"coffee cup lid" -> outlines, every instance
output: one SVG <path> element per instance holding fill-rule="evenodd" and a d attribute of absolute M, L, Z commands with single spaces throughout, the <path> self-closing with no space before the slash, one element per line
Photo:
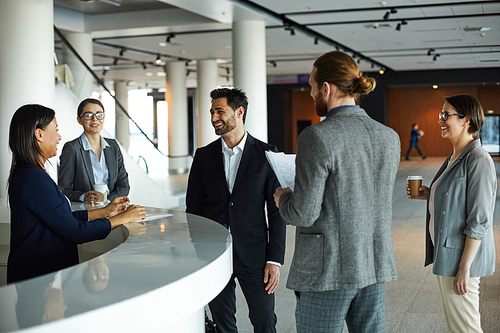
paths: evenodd
<path fill-rule="evenodd" d="M 421 176 L 408 176 L 407 180 L 419 180 L 424 178 Z"/>

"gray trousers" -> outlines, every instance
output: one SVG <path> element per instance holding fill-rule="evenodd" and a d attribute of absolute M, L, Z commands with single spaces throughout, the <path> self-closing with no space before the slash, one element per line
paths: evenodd
<path fill-rule="evenodd" d="M 296 321 L 297 333 L 342 333 L 344 322 L 345 319 L 350 333 L 385 333 L 385 287 L 384 283 L 377 283 L 361 289 L 350 290 L 316 291 L 295 292 L 297 301 L 296 312 Z"/>

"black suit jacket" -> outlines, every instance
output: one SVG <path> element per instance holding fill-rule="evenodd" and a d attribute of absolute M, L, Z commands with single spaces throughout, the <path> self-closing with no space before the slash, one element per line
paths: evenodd
<path fill-rule="evenodd" d="M 274 202 L 273 194 L 276 188 L 280 186 L 274 173 L 265 156 L 265 150 L 277 151 L 276 147 L 259 141 L 248 134 L 232 193 L 230 195 L 225 175 L 222 151 L 222 138 L 215 141 L 204 147 L 197 149 L 192 165 L 189 177 L 186 200 L 186 212 L 202 216 L 213 220 L 230 229 L 233 239 L 233 247 L 244 264 L 251 268 L 264 268 L 266 261 L 284 262 L 286 227 Z M 266 223 L 265 204 L 267 203 L 268 224 Z"/>
<path fill-rule="evenodd" d="M 68 142 L 64 145 L 60 159 L 60 166 L 58 178 L 58 184 L 63 189 L 63 193 L 72 201 L 79 201 L 80 196 L 94 188 L 94 178 L 89 151 L 84 150 L 80 136 L 76 139 Z M 110 147 L 104 148 L 104 153 L 108 170 L 108 187 L 110 191 L 108 198 L 110 201 L 119 196 L 127 196 L 130 190 L 128 179 L 128 175 L 125 169 L 120 148 L 116 140 L 109 138 L 104 138 Z"/>

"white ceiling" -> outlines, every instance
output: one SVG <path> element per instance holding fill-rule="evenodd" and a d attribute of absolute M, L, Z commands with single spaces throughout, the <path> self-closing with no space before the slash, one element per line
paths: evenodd
<path fill-rule="evenodd" d="M 163 66 L 154 66 L 156 54 L 160 54 L 164 63 L 172 59 L 189 60 L 188 86 L 194 86 L 196 81 L 195 61 L 201 59 L 218 59 L 220 64 L 220 85 L 232 84 L 231 45 L 231 23 L 234 17 L 243 18 L 264 17 L 266 24 L 266 49 L 268 64 L 268 75 L 286 75 L 308 73 L 316 57 L 339 46 L 350 53 L 355 52 L 363 71 L 373 71 L 383 67 L 390 71 L 500 67 L 500 1 L 410 0 L 389 0 L 382 2 L 363 0 L 342 1 L 322 0 L 308 1 L 296 0 L 99 0 L 92 2 L 78 0 L 54 0 L 56 27 L 63 31 L 77 31 L 91 33 L 94 40 L 94 67 L 101 78 L 104 68 L 108 69 L 104 77 L 107 81 L 128 80 L 131 87 L 146 87 L 157 88 L 165 86 Z M 295 35 L 284 29 L 284 20 L 293 28 Z M 384 14 L 393 8 L 398 11 L 384 20 Z M 408 22 L 398 32 L 395 27 L 404 20 Z M 171 33 L 176 34 L 166 46 L 166 37 Z M 483 27 L 487 31 L 469 31 Z M 122 47 L 126 48 L 122 56 L 118 55 Z M 113 65 L 115 57 L 119 59 L 117 64 Z M 315 37 L 319 37 L 318 44 L 314 43 Z"/>

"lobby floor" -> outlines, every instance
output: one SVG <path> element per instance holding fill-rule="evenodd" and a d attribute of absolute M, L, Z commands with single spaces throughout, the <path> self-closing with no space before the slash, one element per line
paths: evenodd
<path fill-rule="evenodd" d="M 393 223 L 392 228 L 394 249 L 398 274 L 398 281 L 386 283 L 386 331 L 392 333 L 449 332 L 445 320 L 437 287 L 436 279 L 432 272 L 431 266 L 424 268 L 425 214 L 425 201 L 407 200 L 405 187 L 407 175 L 422 175 L 424 179 L 424 185 L 428 185 L 445 158 L 429 158 L 424 160 L 414 157 L 409 161 L 401 161 L 397 176 L 393 199 Z M 499 190 L 497 194 L 497 203 L 495 213 L 495 238 L 497 257 L 497 271 L 493 276 L 481 279 L 480 288 L 480 305 L 482 320 L 482 326 L 485 333 L 492 332 L 500 332 L 500 272 L 500 213 Z M 276 292 L 276 313 L 278 318 L 277 331 L 281 333 L 296 333 L 294 316 L 295 306 L 295 296 L 291 290 L 286 289 L 285 285 L 294 249 L 295 228 L 288 225 L 285 264 L 281 270 L 281 281 Z M 240 333 L 253 332 L 248 316 L 248 310 L 242 293 L 238 289 L 237 300 L 237 322 Z M 500 180 L 500 160 L 496 160 L 497 176 Z M 178 207 L 177 210 L 184 210 L 184 207 Z M 348 332 L 345 326 L 344 332 Z"/>

